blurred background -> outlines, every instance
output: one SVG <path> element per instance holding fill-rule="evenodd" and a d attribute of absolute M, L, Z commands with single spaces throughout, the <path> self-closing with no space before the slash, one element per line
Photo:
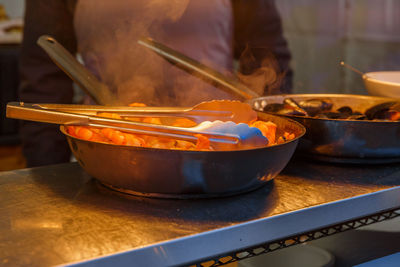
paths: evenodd
<path fill-rule="evenodd" d="M 5 118 L 6 103 L 12 101 L 18 101 L 18 89 L 19 83 L 18 68 L 19 46 L 22 39 L 22 19 L 24 12 L 24 0 L 0 0 L 0 106 L 1 110 L 0 123 L 0 171 L 17 169 L 25 167 L 25 161 L 22 156 L 18 132 L 18 121 Z"/>
<path fill-rule="evenodd" d="M 294 72 L 293 93 L 341 93 L 368 94 L 359 75 L 340 66 L 338 62 L 342 60 L 364 72 L 384 70 L 400 70 L 400 1 L 392 0 L 334 0 L 330 1 L 308 0 L 280 0 L 276 2 L 283 21 L 284 30 L 292 55 L 291 65 Z M 22 36 L 21 25 L 24 12 L 24 0 L 0 0 L 0 84 L 1 110 L 2 114 L 0 124 L 0 171 L 24 167 L 23 159 L 19 157 L 20 153 L 18 137 L 18 123 L 13 120 L 5 119 L 5 103 L 18 100 L 18 49 Z"/>
<path fill-rule="evenodd" d="M 281 14 L 284 27 L 284 32 L 293 56 L 292 65 L 294 72 L 294 93 L 344 93 L 367 94 L 360 76 L 339 66 L 339 62 L 342 60 L 364 72 L 387 70 L 400 70 L 400 1 L 392 0 L 337 0 L 329 1 L 307 0 L 278 0 L 277 4 Z"/>

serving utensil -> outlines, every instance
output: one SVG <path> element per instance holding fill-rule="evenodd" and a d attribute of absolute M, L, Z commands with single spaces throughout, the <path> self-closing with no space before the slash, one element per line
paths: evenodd
<path fill-rule="evenodd" d="M 354 72 L 360 75 L 364 78 L 365 75 L 366 74 L 357 69 L 352 66 L 349 65 L 343 61 L 341 61 L 340 64 L 342 66 L 349 69 Z"/>
<path fill-rule="evenodd" d="M 187 72 L 192 75 L 197 77 L 207 82 L 212 84 L 212 85 L 229 93 L 234 94 L 244 99 L 251 99 L 255 97 L 259 97 L 259 95 L 238 80 L 230 78 L 211 68 L 185 55 L 150 38 L 142 38 L 137 42 L 143 46 L 150 49 L 165 59 L 172 64 Z"/>
<path fill-rule="evenodd" d="M 248 122 L 257 118 L 256 114 L 249 105 L 238 101 L 220 100 L 214 101 L 204 102 L 190 108 L 183 108 L 143 107 L 134 109 L 125 107 L 117 107 L 109 108 L 108 111 L 104 110 L 103 112 L 126 112 L 126 117 L 141 116 L 150 116 L 154 115 L 161 116 L 183 116 L 191 119 L 198 123 L 203 121 L 219 119 L 223 121 Z M 99 81 L 93 74 L 77 61 L 75 57 L 71 54 L 60 44 L 52 37 L 45 35 L 38 38 L 38 45 L 42 47 L 56 64 L 78 84 L 98 103 L 102 105 L 121 105 L 121 103 L 107 86 Z M 100 108 L 102 107 L 76 106 L 62 106 L 59 104 L 38 104 L 43 108 L 83 113 L 88 115 L 94 115 L 93 113 L 86 114 Z"/>
<path fill-rule="evenodd" d="M 108 86 L 101 82 L 87 69 L 67 50 L 53 38 L 44 34 L 38 39 L 37 43 L 50 57 L 61 70 L 62 70 L 76 83 L 89 95 L 93 98 L 95 102 L 101 105 L 122 105 L 122 103 L 108 87 Z"/>
<path fill-rule="evenodd" d="M 197 123 L 200 123 L 204 121 L 212 121 L 216 120 L 225 121 L 232 121 L 236 123 L 247 123 L 257 119 L 257 114 L 249 104 L 238 101 L 228 100 L 214 100 L 212 101 L 202 102 L 192 107 L 138 107 L 116 106 L 83 105 L 65 104 L 33 104 L 34 106 L 49 110 L 54 110 L 66 112 L 77 113 L 87 115 L 97 115 L 98 113 L 105 112 L 116 113 L 123 117 L 182 117 L 190 119 Z"/>
<path fill-rule="evenodd" d="M 90 126 L 101 128 L 110 128 L 126 132 L 178 139 L 193 141 L 197 140 L 196 134 L 200 134 L 208 137 L 211 144 L 218 149 L 224 150 L 253 148 L 266 146 L 269 140 L 263 136 L 260 130 L 254 127 L 249 127 L 247 124 L 241 123 L 215 121 L 213 122 L 205 121 L 194 127 L 188 128 L 144 123 L 115 119 L 105 118 L 80 114 L 44 109 L 33 104 L 12 102 L 7 104 L 7 117 L 12 118 L 57 124 L 70 125 Z"/>

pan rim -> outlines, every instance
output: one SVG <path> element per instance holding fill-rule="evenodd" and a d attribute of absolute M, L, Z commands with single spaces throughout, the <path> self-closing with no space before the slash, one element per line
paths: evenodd
<path fill-rule="evenodd" d="M 195 154 L 202 153 L 200 154 L 209 153 L 224 153 L 241 152 L 256 151 L 261 150 L 270 149 L 286 145 L 293 142 L 297 142 L 300 138 L 304 136 L 306 132 L 306 128 L 300 123 L 292 119 L 279 116 L 275 114 L 267 114 L 274 117 L 278 117 L 287 121 L 297 126 L 300 130 L 300 134 L 293 139 L 280 144 L 276 144 L 269 146 L 262 147 L 249 149 L 223 150 L 189 150 L 173 149 L 159 148 L 143 147 L 133 146 L 119 145 L 110 143 L 85 140 L 71 135 L 66 131 L 65 126 L 67 125 L 60 125 L 59 130 L 66 136 L 75 140 L 78 140 L 82 142 L 92 143 L 118 147 L 126 149 L 126 148 L 134 150 L 155 151 L 161 151 L 165 152 L 170 151 L 177 151 L 181 153 Z"/>

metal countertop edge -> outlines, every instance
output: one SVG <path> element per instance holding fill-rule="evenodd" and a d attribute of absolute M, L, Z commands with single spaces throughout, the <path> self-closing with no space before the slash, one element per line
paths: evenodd
<path fill-rule="evenodd" d="M 195 262 L 201 262 L 215 256 L 227 254 L 234 251 L 239 251 L 260 244 L 285 238 L 343 222 L 400 207 L 400 185 L 392 188 L 382 190 L 375 192 L 294 211 L 269 217 L 254 220 L 185 237 L 159 243 L 149 246 L 78 262 L 70 263 L 62 266 L 94 266 L 98 267 L 105 266 L 172 266 L 183 265 Z"/>

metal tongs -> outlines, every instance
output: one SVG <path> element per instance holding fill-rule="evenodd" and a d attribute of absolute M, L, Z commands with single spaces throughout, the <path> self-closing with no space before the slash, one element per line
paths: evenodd
<path fill-rule="evenodd" d="M 43 109 L 75 113 L 86 115 L 97 115 L 102 112 L 115 113 L 124 118 L 141 117 L 181 117 L 189 119 L 197 123 L 200 123 L 204 121 L 212 121 L 216 120 L 227 121 L 232 121 L 236 123 L 247 123 L 257 119 L 257 113 L 253 110 L 249 104 L 238 101 L 230 100 L 214 100 L 212 101 L 202 102 L 192 107 L 140 107 L 118 106 L 87 105 L 65 104 L 34 104 L 35 107 L 39 107 Z"/>
<path fill-rule="evenodd" d="M 98 103 L 102 105 L 121 105 L 121 102 L 110 89 L 106 84 L 102 83 L 87 69 L 83 65 L 77 61 L 75 57 L 51 36 L 44 35 L 39 38 L 37 42 L 61 70 L 62 70 L 88 94 Z M 142 38 L 137 42 L 141 45 L 153 51 L 165 59 L 172 64 L 189 73 L 223 90 L 245 99 L 251 99 L 259 96 L 258 94 L 236 79 L 228 77 L 217 71 L 205 65 L 162 44 L 157 42 L 150 38 Z"/>
<path fill-rule="evenodd" d="M 228 77 L 217 71 L 169 47 L 150 38 L 146 37 L 138 40 L 138 44 L 139 44 L 151 50 L 169 62 L 182 70 L 211 84 L 216 87 L 241 98 L 247 100 L 261 96 L 255 92 L 237 79 Z"/>
<path fill-rule="evenodd" d="M 110 128 L 130 133 L 157 136 L 192 141 L 197 141 L 196 134 L 200 134 L 208 137 L 212 145 L 216 148 L 223 150 L 256 148 L 257 147 L 265 147 L 268 143 L 268 139 L 263 136 L 260 130 L 254 127 L 250 127 L 244 123 L 237 124 L 230 121 L 226 122 L 216 121 L 212 122 L 208 121 L 203 122 L 194 127 L 188 128 L 151 124 L 115 119 L 105 118 L 88 115 L 45 109 L 36 104 L 31 104 L 20 102 L 11 102 L 7 104 L 6 116 L 10 118 L 34 121 L 57 124 L 70 125 L 89 126 L 101 128 Z"/>
<path fill-rule="evenodd" d="M 74 56 L 53 38 L 49 36 L 44 35 L 39 38 L 37 42 L 57 65 L 75 82 L 91 96 L 95 101 L 101 105 L 106 105 L 108 107 L 94 106 L 84 106 L 53 104 L 38 104 L 41 108 L 90 115 L 96 115 L 96 112 L 110 112 L 119 113 L 126 117 L 142 117 L 146 116 L 167 117 L 186 117 L 198 123 L 209 120 L 216 120 L 240 122 L 249 122 L 257 118 L 256 112 L 251 109 L 250 105 L 237 101 L 223 100 L 203 102 L 192 107 L 183 108 L 171 107 L 123 107 L 121 102 L 114 94 L 107 85 L 101 82 L 87 69 L 82 64 L 76 60 Z"/>

